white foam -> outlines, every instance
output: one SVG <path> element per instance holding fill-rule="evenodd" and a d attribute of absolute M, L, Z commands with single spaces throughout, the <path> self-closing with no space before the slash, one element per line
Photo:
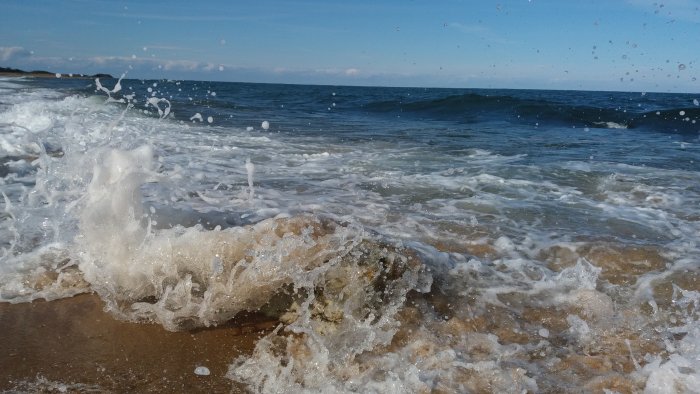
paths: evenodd
<path fill-rule="evenodd" d="M 675 306 L 680 312 L 681 324 L 669 329 L 670 333 L 681 337 L 671 349 L 670 355 L 666 358 L 658 356 L 651 356 L 649 362 L 638 372 L 642 375 L 647 377 L 644 392 L 649 393 L 661 393 L 694 392 L 700 387 L 700 292 L 684 290 L 676 287 L 674 291 Z"/>
<path fill-rule="evenodd" d="M 569 332 L 577 340 L 581 342 L 587 342 L 591 340 L 591 331 L 586 321 L 582 319 L 576 315 L 568 315 L 566 319 L 570 327 Z"/>
<path fill-rule="evenodd" d="M 329 152 L 324 152 L 320 153 L 316 153 L 310 154 L 305 153 L 301 155 L 305 160 L 315 160 L 328 158 L 330 156 Z"/>
<path fill-rule="evenodd" d="M 252 357 L 236 359 L 227 375 L 259 391 L 429 391 L 438 386 L 463 392 L 490 386 L 498 391 L 536 391 L 539 384 L 557 380 L 556 374 L 548 372 L 560 356 L 587 346 L 630 313 L 646 328 L 655 318 L 633 313 L 639 305 L 654 305 L 654 317 L 665 314 L 663 303 L 653 303 L 655 285 L 670 274 L 697 266 L 698 192 L 691 187 L 700 181 L 695 172 L 586 161 L 533 165 L 522 155 L 500 155 L 486 150 L 468 149 L 445 164 L 421 146 L 374 141 L 347 142 L 330 135 L 314 136 L 254 133 L 252 128 L 178 123 L 125 111 L 125 104 L 105 105 L 104 98 L 59 97 L 50 91 L 21 91 L 2 96 L 11 106 L 0 111 L 0 156 L 8 172 L 1 185 L 9 203 L 2 204 L 0 297 L 12 302 L 60 298 L 87 291 L 97 292 L 116 316 L 135 321 L 156 321 L 171 330 L 219 324 L 241 310 L 256 310 L 284 290 L 298 297 L 287 326 L 261 340 Z M 357 257 L 392 249 L 393 244 L 406 244 L 419 253 L 437 279 L 435 293 L 455 300 L 448 311 L 435 312 L 430 305 L 403 304 L 408 289 L 430 290 L 430 280 L 407 275 L 380 304 L 366 301 L 381 294 L 361 281 L 373 274 Z M 698 320 L 688 319 L 668 333 L 667 355 L 633 354 L 640 366 L 634 377 L 651 391 L 668 384 L 694 388 Z M 639 281 L 618 286 L 599 279 L 605 271 L 577 255 L 579 248 L 591 239 L 620 244 L 657 247 L 669 265 L 660 271 L 637 276 Z M 491 333 L 445 333 L 452 315 L 467 320 L 493 307 L 513 312 L 523 307 L 566 309 L 563 330 L 518 321 L 521 335 L 529 334 L 529 344 L 509 344 Z M 406 345 L 387 347 L 400 325 L 397 310 L 414 306 L 424 314 Z M 331 283 L 345 283 L 348 299 L 324 299 L 314 291 Z M 554 244 L 574 256 L 559 268 L 542 258 Z M 131 102 L 116 88 L 103 87 L 100 92 Z M 568 345 L 550 356 L 548 342 L 566 341 Z M 165 102 L 153 97 L 148 106 L 160 106 L 161 117 L 167 116 Z M 489 386 L 455 378 L 466 375 Z M 658 339 L 651 328 L 641 332 Z M 190 119 L 204 121 L 201 113 Z"/>
<path fill-rule="evenodd" d="M 13 385 L 9 392 L 33 393 L 52 392 L 64 393 L 83 392 L 103 392 L 104 390 L 100 385 L 76 383 L 68 383 L 50 380 L 38 374 L 33 381 L 15 381 L 9 382 Z"/>
<path fill-rule="evenodd" d="M 595 122 L 593 123 L 599 126 L 604 126 L 605 128 L 612 129 L 627 129 L 628 127 L 627 125 L 615 122 L 609 121 L 607 122 Z"/>
<path fill-rule="evenodd" d="M 254 197 L 254 188 L 253 183 L 254 169 L 255 169 L 254 165 L 251 161 L 250 158 L 247 158 L 245 164 L 247 175 L 249 191 L 249 201 L 252 202 Z"/>
<path fill-rule="evenodd" d="M 153 170 L 153 154 L 150 147 L 146 146 L 130 151 L 111 151 L 103 155 L 104 161 L 96 165 L 81 218 L 78 242 L 81 250 L 79 267 L 92 289 L 102 296 L 111 311 L 126 319 L 157 321 L 169 329 L 215 324 L 228 319 L 240 311 L 260 308 L 287 284 L 303 287 L 313 285 L 322 273 L 329 270 L 362 239 L 362 232 L 352 227 L 336 227 L 331 233 L 309 237 L 321 223 L 312 218 L 265 220 L 250 228 L 235 227 L 223 230 L 207 231 L 199 227 L 155 231 L 149 224 L 144 226 L 142 204 L 139 189 L 142 183 L 157 177 Z M 141 301 L 155 297 L 155 302 Z M 298 229 L 291 232 L 282 228 Z"/>

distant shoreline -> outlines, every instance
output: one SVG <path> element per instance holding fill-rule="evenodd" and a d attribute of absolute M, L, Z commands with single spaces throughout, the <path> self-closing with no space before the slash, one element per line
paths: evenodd
<path fill-rule="evenodd" d="M 78 74 L 70 74 L 54 73 L 40 70 L 38 71 L 26 71 L 17 69 L 0 67 L 0 77 L 21 77 L 44 78 L 67 78 L 82 79 L 105 78 L 114 78 L 109 74 L 96 74 L 92 75 Z"/>

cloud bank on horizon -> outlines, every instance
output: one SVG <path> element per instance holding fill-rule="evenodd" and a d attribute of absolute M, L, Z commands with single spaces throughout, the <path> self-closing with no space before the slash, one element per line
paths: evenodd
<path fill-rule="evenodd" d="M 0 15 L 0 66 L 71 73 L 128 73 L 129 77 L 259 82 L 452 87 L 537 88 L 648 91 L 700 91 L 697 66 L 700 53 L 700 0 L 647 0 L 568 2 L 549 0 L 488 1 L 478 2 L 447 0 L 437 3 L 421 0 L 372 2 L 365 0 L 350 2 L 311 0 L 291 2 L 265 0 L 235 4 L 221 0 L 194 5 L 187 2 L 90 1 L 30 2 L 7 0 Z"/>

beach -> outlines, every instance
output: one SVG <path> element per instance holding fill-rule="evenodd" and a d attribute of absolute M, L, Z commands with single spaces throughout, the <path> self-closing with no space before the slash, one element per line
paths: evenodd
<path fill-rule="evenodd" d="M 0 390 L 27 392 L 164 392 L 216 393 L 244 392 L 244 387 L 224 377 L 234 357 L 251 353 L 258 338 L 270 331 L 274 322 L 252 317 L 241 323 L 232 321 L 221 327 L 184 332 L 169 332 L 154 324 L 137 324 L 119 321 L 103 311 L 103 304 L 96 295 L 82 295 L 50 302 L 38 301 L 20 304 L 0 304 L 0 327 L 3 333 L 0 343 L 0 366 L 4 378 L 0 382 Z M 200 366 L 207 367 L 212 374 L 206 376 L 197 376 L 194 369 Z"/>
<path fill-rule="evenodd" d="M 694 95 L 674 93 L 402 88 L 257 84 L 168 80 L 0 79 L 0 172 L 4 206 L 0 202 L 0 319 L 1 389 L 21 391 L 134 392 L 371 392 L 580 393 L 693 392 L 700 382 L 700 246 L 696 237 L 700 230 L 700 105 Z"/>

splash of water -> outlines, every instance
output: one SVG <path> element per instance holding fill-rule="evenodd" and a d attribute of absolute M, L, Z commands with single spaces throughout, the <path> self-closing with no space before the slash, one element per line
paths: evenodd
<path fill-rule="evenodd" d="M 253 163 L 251 162 L 250 158 L 247 158 L 246 161 L 245 166 L 247 174 L 248 183 L 249 191 L 249 195 L 248 200 L 252 203 L 254 196 L 254 192 L 253 177 L 255 168 Z"/>

